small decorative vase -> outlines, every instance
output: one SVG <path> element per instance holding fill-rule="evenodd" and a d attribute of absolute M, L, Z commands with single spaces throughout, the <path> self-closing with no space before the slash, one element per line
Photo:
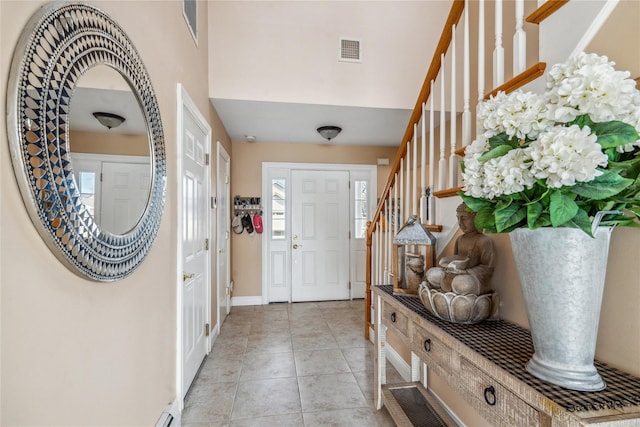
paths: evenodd
<path fill-rule="evenodd" d="M 597 227 L 594 239 L 579 229 L 561 228 L 541 228 L 534 230 L 519 228 L 510 233 L 512 249 L 520 280 L 534 347 L 534 355 L 525 367 L 531 374 L 541 379 L 568 389 L 583 391 L 598 391 L 607 387 L 594 366 L 594 359 L 601 305 L 605 279 L 610 239 L 612 227 Z"/>

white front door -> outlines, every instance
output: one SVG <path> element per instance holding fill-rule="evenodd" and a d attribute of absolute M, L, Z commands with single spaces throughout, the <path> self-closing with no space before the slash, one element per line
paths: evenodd
<path fill-rule="evenodd" d="M 222 145 L 218 141 L 217 146 L 217 250 L 217 279 L 218 323 L 220 327 L 229 313 L 231 308 L 230 267 L 230 253 L 229 249 L 230 229 L 230 157 Z"/>
<path fill-rule="evenodd" d="M 102 167 L 102 193 L 100 226 L 104 229 L 116 234 L 124 234 L 131 230 L 140 220 L 149 199 L 150 167 L 149 163 L 119 163 L 103 162 Z"/>
<path fill-rule="evenodd" d="M 182 269 L 181 292 L 182 346 L 182 397 L 186 394 L 207 352 L 207 337 L 206 330 L 210 313 L 210 298 L 209 227 L 209 171 L 208 160 L 210 141 L 210 129 L 186 94 L 184 91 L 180 108 L 182 112 L 181 123 L 182 172 L 181 177 L 181 247 Z"/>
<path fill-rule="evenodd" d="M 293 170 L 291 174 L 292 192 L 291 239 L 292 275 L 292 301 L 312 301 L 350 299 L 349 280 L 349 232 L 350 228 L 349 195 L 349 171 L 340 171 Z"/>

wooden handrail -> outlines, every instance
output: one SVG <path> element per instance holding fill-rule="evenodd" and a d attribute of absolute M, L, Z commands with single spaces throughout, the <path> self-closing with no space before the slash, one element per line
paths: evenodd
<path fill-rule="evenodd" d="M 519 88 L 543 75 L 546 68 L 546 63 L 543 62 L 539 62 L 502 85 L 497 87 L 483 97 L 486 100 L 493 96 L 497 95 L 498 92 L 502 92 L 509 93 Z"/>
<path fill-rule="evenodd" d="M 441 67 L 441 55 L 447 52 L 452 39 L 452 26 L 457 24 L 461 18 L 464 7 L 464 0 L 454 0 L 442 32 L 440 39 L 434 52 L 430 66 L 428 70 L 420 92 L 407 126 L 402 141 L 390 170 L 386 185 L 380 197 L 380 201 L 371 222 L 372 227 L 366 231 L 369 234 L 374 232 L 386 199 L 394 182 L 394 176 L 399 170 L 401 159 L 405 156 L 407 148 L 407 143 L 413 138 L 414 124 L 418 122 L 422 114 L 422 104 L 429 99 L 431 89 L 430 82 L 436 79 Z"/>
<path fill-rule="evenodd" d="M 433 193 L 434 197 L 441 198 L 451 197 L 456 196 L 458 192 L 462 190 L 462 186 L 458 186 L 460 187 L 455 187 L 442 190 L 436 191 Z"/>
<path fill-rule="evenodd" d="M 538 8 L 526 18 L 526 22 L 538 24 L 561 8 L 565 4 L 570 0 L 547 0 L 543 5 Z"/>
<path fill-rule="evenodd" d="M 464 9 L 465 0 L 454 0 L 440 38 L 435 50 L 425 78 L 399 148 L 397 152 L 384 189 L 380 197 L 380 201 L 371 221 L 367 223 L 366 246 L 366 263 L 367 267 L 365 291 L 365 338 L 369 340 L 369 330 L 372 325 L 370 309 L 371 303 L 371 294 L 372 242 L 372 236 L 377 226 L 386 199 L 395 180 L 395 174 L 399 171 L 401 159 L 405 156 L 408 142 L 413 138 L 414 124 L 418 122 L 422 115 L 422 104 L 428 100 L 431 94 L 431 81 L 436 79 L 441 69 L 441 58 L 448 50 L 452 40 L 452 26 L 458 24 Z"/>

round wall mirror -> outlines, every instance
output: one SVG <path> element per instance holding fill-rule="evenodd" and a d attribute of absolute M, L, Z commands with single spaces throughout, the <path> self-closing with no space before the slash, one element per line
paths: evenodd
<path fill-rule="evenodd" d="M 111 18 L 95 7 L 82 3 L 55 2 L 44 6 L 31 19 L 24 29 L 14 53 L 7 96 L 7 127 L 13 165 L 27 211 L 43 239 L 59 259 L 78 275 L 98 281 L 113 281 L 129 275 L 143 261 L 156 237 L 162 215 L 166 182 L 166 165 L 163 130 L 157 101 L 147 72 L 136 50 L 124 32 Z M 134 177 L 127 191 L 134 194 L 133 187 L 138 187 L 135 202 L 118 194 L 113 205 L 104 197 L 105 189 L 118 188 L 125 180 L 122 170 Z M 110 163 L 117 163 L 114 183 L 104 185 L 104 177 Z M 128 219 L 113 223 L 106 220 L 109 215 L 123 217 L 125 211 Z M 105 99 L 105 106 L 86 105 L 100 97 Z M 99 122 L 95 113 L 106 114 L 108 126 Z M 128 163 L 137 164 L 137 175 L 126 168 Z M 93 178 L 83 172 L 94 170 Z M 89 114 L 94 123 L 85 118 Z"/>
<path fill-rule="evenodd" d="M 151 183 L 150 146 L 146 123 L 139 101 L 122 75 L 111 67 L 104 65 L 98 65 L 88 70 L 79 80 L 71 101 L 68 143 L 75 181 L 85 207 L 90 211 L 96 224 L 103 230 L 115 234 L 124 234 L 132 230 L 139 221 L 147 205 Z"/>

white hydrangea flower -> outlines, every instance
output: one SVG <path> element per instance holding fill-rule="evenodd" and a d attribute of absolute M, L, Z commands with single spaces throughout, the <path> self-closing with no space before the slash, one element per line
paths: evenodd
<path fill-rule="evenodd" d="M 481 139 L 473 142 L 467 149 L 465 156 L 465 170 L 463 177 L 465 185 L 463 189 L 467 195 L 478 198 L 492 199 L 499 196 L 517 193 L 530 188 L 534 185 L 535 181 L 529 170 L 531 159 L 528 153 L 528 149 L 513 149 L 503 156 L 483 162 L 478 160 L 481 155 L 490 148 L 485 139 Z"/>
<path fill-rule="evenodd" d="M 559 188 L 563 186 L 571 186 L 578 182 L 587 182 L 602 174 L 597 170 L 597 166 L 606 167 L 608 159 L 597 142 L 597 135 L 592 135 L 590 128 L 586 126 L 581 129 L 576 125 L 569 127 L 557 126 L 540 135 L 539 139 L 531 143 L 529 154 L 532 160 L 531 173 L 535 178 L 546 180 L 547 188 Z"/>
<path fill-rule="evenodd" d="M 481 163 L 478 159 L 484 152 L 490 149 L 490 147 L 487 140 L 480 136 L 478 139 L 474 141 L 466 148 L 464 160 L 465 169 L 462 175 L 464 183 L 463 191 L 468 195 L 478 198 L 483 198 L 487 196 L 484 191 L 484 181 L 485 177 L 483 167 Z"/>
<path fill-rule="evenodd" d="M 530 169 L 532 160 L 530 154 L 530 148 L 522 149 L 519 148 L 511 150 L 503 156 L 497 159 L 498 167 L 502 170 L 503 182 L 502 194 L 508 195 L 520 192 L 532 188 L 535 183 L 535 178 L 531 173 Z"/>
<path fill-rule="evenodd" d="M 504 132 L 510 137 L 515 136 L 519 139 L 529 138 L 534 140 L 540 132 L 552 125 L 546 114 L 546 101 L 543 97 L 531 92 L 514 91 L 508 95 L 501 91 L 495 96 L 479 104 L 477 110 L 477 119 L 482 135 L 488 138 Z"/>
<path fill-rule="evenodd" d="M 563 64 L 557 64 L 552 67 L 548 75 L 546 97 L 549 103 L 549 118 L 558 122 L 566 123 L 574 119 L 577 115 L 588 114 L 594 122 L 604 122 L 618 119 L 628 115 L 638 108 L 634 98 L 637 91 L 634 81 L 628 78 L 630 73 L 626 71 L 616 71 L 613 62 L 609 62 L 607 57 L 582 52 Z"/>
<path fill-rule="evenodd" d="M 636 108 L 628 115 L 619 119 L 620 120 L 635 127 L 636 131 L 640 132 L 640 107 Z M 639 148 L 640 148 L 640 138 L 638 140 L 632 143 L 621 146 L 616 147 L 616 150 L 621 153 L 627 152 L 631 152 Z M 640 91 L 636 90 L 634 97 L 633 104 L 635 105 L 640 106 Z"/>

